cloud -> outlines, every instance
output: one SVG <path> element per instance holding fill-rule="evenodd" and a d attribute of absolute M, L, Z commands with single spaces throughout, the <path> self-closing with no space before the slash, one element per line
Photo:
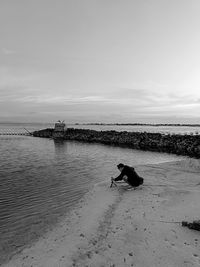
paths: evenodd
<path fill-rule="evenodd" d="M 10 49 L 4 48 L 2 48 L 1 52 L 2 50 L 2 54 L 7 55 L 12 55 L 16 53 L 15 51 Z"/>
<path fill-rule="evenodd" d="M 88 105 L 96 104 L 103 105 L 113 105 L 129 109 L 130 110 L 139 111 L 143 110 L 150 111 L 160 111 L 169 109 L 170 110 L 179 110 L 185 107 L 190 108 L 188 107 L 198 106 L 200 103 L 200 99 L 190 95 L 170 93 L 160 91 L 158 92 L 142 89 L 137 89 L 123 88 L 108 92 L 102 92 L 102 94 L 79 96 L 81 95 L 73 95 L 71 91 L 71 93 L 64 93 L 62 94 L 53 92 L 51 93 L 45 93 L 45 89 L 41 90 L 37 90 L 24 86 L 8 86 L 4 88 L 0 88 L 0 100 L 1 102 L 5 101 L 16 102 L 23 104 L 30 104 L 39 106 L 44 105 L 74 105 L 80 104 L 81 105 L 87 104 Z"/>
<path fill-rule="evenodd" d="M 25 95 L 30 94 L 37 93 L 37 91 L 31 88 L 24 85 L 20 85 L 21 84 L 17 85 L 12 85 L 4 86 L 0 86 L 0 102 L 8 102 L 6 103 L 12 102 L 16 102 L 16 101 L 20 102 L 20 100 L 24 98 Z"/>
<path fill-rule="evenodd" d="M 24 113 L 29 114 L 34 114 L 36 119 L 42 117 L 51 118 L 60 117 L 64 119 L 67 115 L 71 118 L 84 118 L 85 122 L 94 120 L 94 118 L 99 118 L 98 121 L 106 117 L 113 121 L 117 122 L 117 116 L 131 119 L 128 121 L 133 121 L 137 118 L 154 117 L 164 116 L 162 117 L 173 116 L 185 117 L 189 116 L 194 117 L 200 112 L 200 99 L 193 95 L 182 93 L 159 91 L 147 89 L 121 88 L 111 88 L 111 90 L 103 90 L 89 94 L 85 91 L 73 94 L 73 90 L 62 92 L 59 90 L 52 92 L 45 88 L 35 89 L 31 87 L 19 85 L 11 85 L 7 86 L 0 86 L 1 114 L 6 114 L 6 116 L 14 116 L 14 114 L 23 115 Z"/>
<path fill-rule="evenodd" d="M 159 90 L 159 91 L 143 89 L 142 89 L 121 88 L 120 90 L 116 91 L 116 95 L 115 98 L 120 99 L 124 101 L 125 100 L 132 102 L 137 105 L 139 103 L 147 104 L 147 106 L 163 106 L 184 105 L 191 105 L 200 103 L 200 99 L 194 95 L 190 94 L 182 93 L 177 93 Z"/>

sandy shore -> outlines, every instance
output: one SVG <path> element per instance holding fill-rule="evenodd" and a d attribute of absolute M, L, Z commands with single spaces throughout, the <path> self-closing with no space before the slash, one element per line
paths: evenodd
<path fill-rule="evenodd" d="M 6 264 L 1 266 L 6 267 L 67 267 L 76 266 L 101 267 L 105 266 L 114 267 L 132 266 L 139 267 L 185 267 L 200 266 L 200 232 L 189 229 L 181 226 L 180 221 L 192 221 L 200 218 L 200 211 L 199 207 L 200 199 L 200 164 L 198 160 L 189 160 L 179 162 L 175 162 L 153 165 L 137 166 L 136 170 L 145 180 L 145 185 L 135 190 L 124 190 L 123 188 L 109 187 L 109 181 L 96 185 L 93 190 L 84 197 L 75 210 L 51 232 L 49 233 L 32 246 L 23 250 L 20 254 L 16 255 Z"/>

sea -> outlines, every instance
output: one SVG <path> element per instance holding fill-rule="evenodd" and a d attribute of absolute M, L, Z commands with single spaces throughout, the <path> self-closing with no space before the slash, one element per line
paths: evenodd
<path fill-rule="evenodd" d="M 0 135 L 0 264 L 8 260 L 25 247 L 30 245 L 50 230 L 66 216 L 68 216 L 69 212 L 95 184 L 104 181 L 110 181 L 110 177 L 119 175 L 116 165 L 121 162 L 132 166 L 136 166 L 144 164 L 154 164 L 185 159 L 184 157 L 165 153 L 143 151 L 126 148 L 115 147 L 101 144 L 94 144 L 71 141 L 58 141 L 51 139 L 20 135 Z M 100 130 L 133 131 L 146 131 L 180 133 L 191 132 L 195 133 L 200 130 L 199 128 L 164 127 L 130 126 L 75 125 L 70 125 L 68 127 Z M 28 123 L 0 123 L 0 133 L 20 133 L 54 127 L 54 124 Z"/>

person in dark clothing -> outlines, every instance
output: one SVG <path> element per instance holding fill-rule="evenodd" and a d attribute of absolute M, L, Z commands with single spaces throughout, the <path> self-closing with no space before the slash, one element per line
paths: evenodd
<path fill-rule="evenodd" d="M 115 181 L 118 181 L 123 180 L 130 185 L 134 187 L 138 187 L 138 186 L 143 184 L 144 180 L 144 179 L 137 174 L 133 167 L 127 166 L 129 165 L 125 165 L 121 163 L 117 165 L 118 168 L 121 173 L 118 177 L 114 178 L 111 178 Z"/>

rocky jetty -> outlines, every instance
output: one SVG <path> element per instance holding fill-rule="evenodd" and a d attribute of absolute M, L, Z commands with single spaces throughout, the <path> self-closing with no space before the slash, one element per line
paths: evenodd
<path fill-rule="evenodd" d="M 37 131 L 35 131 L 31 134 L 35 137 L 39 137 L 44 138 L 42 137 L 47 138 L 51 138 L 53 137 L 54 129 L 52 128 L 49 128 L 41 130 Z"/>
<path fill-rule="evenodd" d="M 63 139 L 68 140 L 74 140 L 84 142 L 89 142 L 100 143 L 108 145 L 112 145 L 125 147 L 142 150 L 170 153 L 187 156 L 196 158 L 200 158 L 200 135 L 192 135 L 184 134 L 186 135 L 174 134 L 148 133 L 149 132 L 129 132 L 125 131 L 121 132 L 114 131 L 98 131 L 86 129 L 81 129 L 69 128 L 65 131 Z M 46 129 L 34 132 L 33 131 L 33 136 L 40 137 L 45 137 L 52 138 L 53 136 L 54 129 Z"/>

